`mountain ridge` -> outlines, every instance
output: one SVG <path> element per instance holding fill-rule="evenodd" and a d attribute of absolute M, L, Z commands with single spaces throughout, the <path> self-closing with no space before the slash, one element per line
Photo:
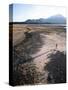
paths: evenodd
<path fill-rule="evenodd" d="M 66 22 L 66 18 L 64 16 L 60 15 L 53 15 L 55 16 L 51 16 L 45 19 L 46 18 L 33 19 L 29 19 L 24 22 L 27 23 L 37 23 L 41 24 L 39 23 L 45 24 L 45 23 L 49 24 L 53 24 L 51 23 L 55 24 L 59 23 L 57 24 L 65 24 Z"/>
<path fill-rule="evenodd" d="M 59 14 L 55 15 L 54 15 L 47 18 L 43 18 L 35 19 L 27 19 L 26 21 L 18 22 L 11 22 L 9 23 L 13 23 L 26 24 L 66 24 L 66 19 L 63 15 Z"/>

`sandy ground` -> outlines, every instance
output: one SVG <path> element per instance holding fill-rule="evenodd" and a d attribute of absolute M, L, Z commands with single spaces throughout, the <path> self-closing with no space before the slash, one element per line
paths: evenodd
<path fill-rule="evenodd" d="M 40 72 L 42 72 L 43 68 L 46 62 L 47 64 L 49 61 L 47 58 L 48 54 L 57 52 L 54 50 L 65 51 L 66 51 L 66 46 L 65 48 L 66 39 L 65 41 L 66 37 L 65 39 L 65 33 L 61 32 L 63 33 L 58 34 L 54 32 L 54 33 L 47 34 L 43 33 L 40 34 L 40 36 L 42 40 L 44 43 L 42 47 L 41 47 L 37 53 L 31 54 L 31 57 L 34 57 L 32 58 L 36 57 L 34 60 L 33 60 L 37 67 Z M 28 25 L 21 26 L 23 25 L 19 26 L 21 25 L 17 26 L 19 25 L 15 26 L 14 25 L 13 39 L 13 45 L 15 45 L 23 41 L 25 37 L 24 32 L 26 30 L 26 28 L 24 28 Z M 57 28 L 55 27 L 43 27 L 37 26 L 39 27 L 35 26 L 37 27 L 30 27 L 34 29 L 34 28 L 38 30 L 39 29 L 44 29 L 44 28 L 48 29 L 53 28 Z M 38 55 L 40 57 L 37 57 Z M 24 31 L 22 31 L 23 29 Z"/>
<path fill-rule="evenodd" d="M 45 34 L 47 33 L 40 33 L 40 36 L 42 40 L 44 43 L 45 44 L 41 45 L 43 46 L 38 49 L 40 50 L 35 53 L 31 54 L 32 59 L 33 57 L 33 62 L 36 66 L 38 68 L 36 68 L 38 72 L 42 73 L 46 72 L 45 73 L 46 80 L 48 76 L 48 71 L 45 72 L 44 69 L 44 66 L 47 65 L 48 62 L 49 64 L 50 60 L 48 57 L 48 55 L 50 55 L 52 53 L 56 53 L 56 51 L 61 51 L 62 53 L 62 51 L 66 52 L 66 37 L 65 32 L 60 33 L 58 34 L 57 32 L 53 32 L 53 34 L 50 30 L 51 33 Z M 25 31 L 22 31 L 22 28 L 25 28 L 23 30 L 25 30 L 26 25 L 23 27 L 22 25 L 19 29 L 17 25 L 17 28 L 15 25 L 15 28 L 13 29 L 15 29 L 13 33 L 13 46 L 17 45 L 18 44 L 23 41 L 25 37 L 24 32 Z M 33 27 L 33 31 L 34 29 L 35 28 L 38 30 L 39 28 L 42 29 L 43 27 Z M 51 28 L 49 27 L 47 28 L 46 26 L 46 30 L 49 29 Z M 15 30 L 18 29 L 18 31 Z M 54 27 L 53 28 L 54 30 Z"/>
<path fill-rule="evenodd" d="M 34 57 L 38 56 L 40 57 L 38 57 L 34 59 L 34 63 L 35 63 L 39 71 L 42 72 L 44 65 L 48 63 L 49 61 L 48 56 L 50 53 L 54 53 L 58 50 L 59 51 L 65 51 L 66 47 L 65 46 L 65 38 L 59 35 L 58 36 L 55 32 L 55 34 L 45 35 L 46 34 L 42 34 L 40 35 L 45 37 L 41 39 L 45 40 L 44 41 L 44 45 L 43 45 L 41 49 L 40 47 L 40 51 L 35 54 L 32 55 L 32 57 Z M 57 48 L 56 46 L 57 43 Z M 39 56 L 40 54 L 41 56 Z M 42 54 L 43 55 L 41 55 L 41 54 Z"/>

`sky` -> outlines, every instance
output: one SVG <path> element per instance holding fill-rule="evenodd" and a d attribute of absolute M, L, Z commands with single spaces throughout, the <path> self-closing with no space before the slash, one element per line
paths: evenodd
<path fill-rule="evenodd" d="M 66 16 L 66 8 L 64 7 L 53 6 L 39 5 L 25 4 L 13 4 L 13 6 L 11 4 L 9 7 L 9 20 L 11 23 L 12 19 L 12 13 L 13 15 L 13 22 L 19 22 L 26 21 L 28 19 L 36 19 L 43 18 L 47 18 L 54 15 L 59 15 L 59 14 L 64 16 L 65 18 Z M 13 7 L 13 11 L 12 12 L 12 7 Z"/>

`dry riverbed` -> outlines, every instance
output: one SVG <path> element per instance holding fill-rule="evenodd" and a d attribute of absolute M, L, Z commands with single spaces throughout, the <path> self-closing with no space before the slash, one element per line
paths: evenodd
<path fill-rule="evenodd" d="M 30 25 L 26 24 L 24 25 L 13 25 L 13 48 L 14 48 L 13 52 L 13 56 L 14 60 L 13 58 L 14 72 L 14 81 L 16 85 L 27 84 L 38 84 L 55 83 L 62 83 L 66 82 L 66 56 L 65 58 L 66 54 L 66 31 L 64 27 L 60 26 L 52 26 L 38 25 L 34 26 L 36 25 Z M 25 34 L 24 33 L 27 29 L 28 26 L 31 30 L 31 36 L 30 38 L 26 38 Z M 61 74 L 61 79 L 60 77 Z"/>

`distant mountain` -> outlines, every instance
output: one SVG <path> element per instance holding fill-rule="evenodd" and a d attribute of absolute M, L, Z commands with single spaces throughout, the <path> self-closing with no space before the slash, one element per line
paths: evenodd
<path fill-rule="evenodd" d="M 57 15 L 49 17 L 46 21 L 50 22 L 51 23 L 65 24 L 66 22 L 66 18 L 64 16 L 60 15 Z"/>
<path fill-rule="evenodd" d="M 35 19 L 29 19 L 22 23 L 33 24 L 65 24 L 66 22 L 66 18 L 64 16 L 60 15 L 56 15 L 52 16 L 46 19 L 45 18 Z"/>

